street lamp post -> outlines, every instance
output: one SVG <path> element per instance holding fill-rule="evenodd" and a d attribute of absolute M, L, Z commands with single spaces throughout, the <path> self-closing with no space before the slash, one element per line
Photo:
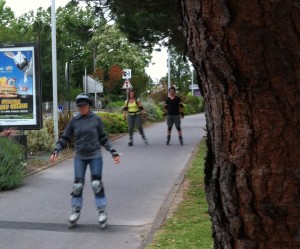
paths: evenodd
<path fill-rule="evenodd" d="M 171 58 L 170 53 L 170 48 L 168 48 L 168 97 L 169 95 L 169 90 L 171 86 L 170 85 L 170 56 Z"/>
<path fill-rule="evenodd" d="M 57 57 L 56 38 L 56 23 L 55 4 L 55 0 L 52 0 L 51 10 L 52 38 L 52 67 L 53 87 L 53 117 L 54 133 L 54 137 L 57 142 L 58 138 L 58 132 L 59 134 L 58 127 L 58 112 L 57 93 Z"/>

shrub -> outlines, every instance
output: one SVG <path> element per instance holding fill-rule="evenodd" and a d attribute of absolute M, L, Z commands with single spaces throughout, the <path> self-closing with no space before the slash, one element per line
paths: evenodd
<path fill-rule="evenodd" d="M 108 111 L 118 112 L 122 113 L 122 109 L 124 105 L 125 101 L 118 101 L 114 102 L 110 102 L 106 105 L 105 109 Z"/>
<path fill-rule="evenodd" d="M 158 121 L 163 119 L 163 112 L 159 106 L 160 105 L 156 105 L 153 101 L 146 101 L 148 102 L 143 102 L 143 106 L 146 114 L 147 114 L 147 119 L 151 121 Z"/>
<path fill-rule="evenodd" d="M 52 149 L 53 149 L 54 139 L 52 135 L 48 133 L 47 127 L 43 127 L 42 129 L 38 130 L 34 130 L 26 131 L 27 139 L 27 147 L 28 151 L 32 152 L 49 151 Z"/>
<path fill-rule="evenodd" d="M 104 124 L 105 132 L 108 134 L 112 134 L 123 133 L 127 132 L 128 128 L 128 126 L 126 120 L 123 119 L 123 115 L 114 113 L 100 112 L 96 114 L 99 116 L 100 116 Z"/>
<path fill-rule="evenodd" d="M 25 155 L 23 146 L 10 139 L 5 137 L 1 137 L 0 142 L 0 149 L 1 147 L 0 154 L 0 190 L 6 190 L 11 189 L 17 187 L 22 184 L 25 174 Z"/>
<path fill-rule="evenodd" d="M 199 113 L 204 111 L 204 108 L 203 103 L 204 105 L 203 97 L 194 96 L 190 95 L 189 95 L 182 97 L 184 105 L 184 110 L 185 114 L 192 114 Z"/>
<path fill-rule="evenodd" d="M 52 118 L 48 118 L 47 120 L 46 116 L 43 121 L 44 124 L 42 129 L 38 130 L 31 130 L 25 131 L 25 135 L 27 135 L 27 150 L 31 152 L 35 152 L 50 151 L 53 149 L 54 139 L 53 124 L 53 120 Z"/>

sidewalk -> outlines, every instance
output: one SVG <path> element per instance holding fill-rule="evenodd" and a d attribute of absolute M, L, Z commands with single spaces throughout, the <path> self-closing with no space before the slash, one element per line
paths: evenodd
<path fill-rule="evenodd" d="M 144 145 L 139 134 L 135 133 L 133 147 L 127 147 L 128 135 L 113 141 L 114 147 L 122 154 L 121 165 L 115 165 L 109 153 L 104 150 L 103 155 L 104 164 L 103 179 L 108 200 L 109 217 L 108 226 L 105 230 L 99 230 L 97 223 L 97 216 L 89 180 L 89 171 L 87 172 L 84 193 L 84 205 L 80 219 L 76 228 L 72 230 L 67 229 L 67 220 L 70 210 L 70 195 L 73 179 L 73 158 L 67 159 L 54 166 L 29 176 L 22 187 L 14 191 L 0 192 L 0 249 L 7 249 L 77 249 L 88 248 L 111 249 L 135 249 L 142 248 L 150 241 L 155 230 L 163 220 L 174 195 L 182 180 L 184 171 L 193 151 L 205 133 L 205 121 L 204 114 L 185 117 L 182 123 L 185 146 L 180 146 L 174 129 L 170 146 L 165 146 L 166 127 L 165 123 L 156 124 L 145 129 L 145 133 L 149 141 L 149 145 Z"/>

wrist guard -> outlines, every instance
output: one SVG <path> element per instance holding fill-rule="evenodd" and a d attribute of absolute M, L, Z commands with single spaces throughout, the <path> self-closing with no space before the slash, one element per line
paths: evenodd
<path fill-rule="evenodd" d="M 58 149 L 54 149 L 52 153 L 52 155 L 53 155 L 57 157 L 59 153 L 59 150 Z"/>
<path fill-rule="evenodd" d="M 110 151 L 112 155 L 112 157 L 118 157 L 119 155 L 115 149 L 111 149 Z"/>

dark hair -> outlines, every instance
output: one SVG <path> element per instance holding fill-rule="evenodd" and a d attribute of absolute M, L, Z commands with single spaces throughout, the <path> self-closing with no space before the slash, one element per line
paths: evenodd
<path fill-rule="evenodd" d="M 132 89 L 131 88 L 128 92 L 127 99 L 131 98 L 130 97 L 130 93 L 133 92 L 134 94 L 135 99 L 136 97 L 136 92 Z"/>
<path fill-rule="evenodd" d="M 138 106 L 138 102 L 136 96 L 136 92 L 132 89 L 131 88 L 128 92 L 126 103 L 126 107 L 128 107 L 130 97 L 130 93 L 133 92 L 134 94 L 135 101 L 137 106 Z"/>
<path fill-rule="evenodd" d="M 176 88 L 173 86 L 172 85 L 169 89 L 169 93 L 172 88 L 176 93 Z"/>

